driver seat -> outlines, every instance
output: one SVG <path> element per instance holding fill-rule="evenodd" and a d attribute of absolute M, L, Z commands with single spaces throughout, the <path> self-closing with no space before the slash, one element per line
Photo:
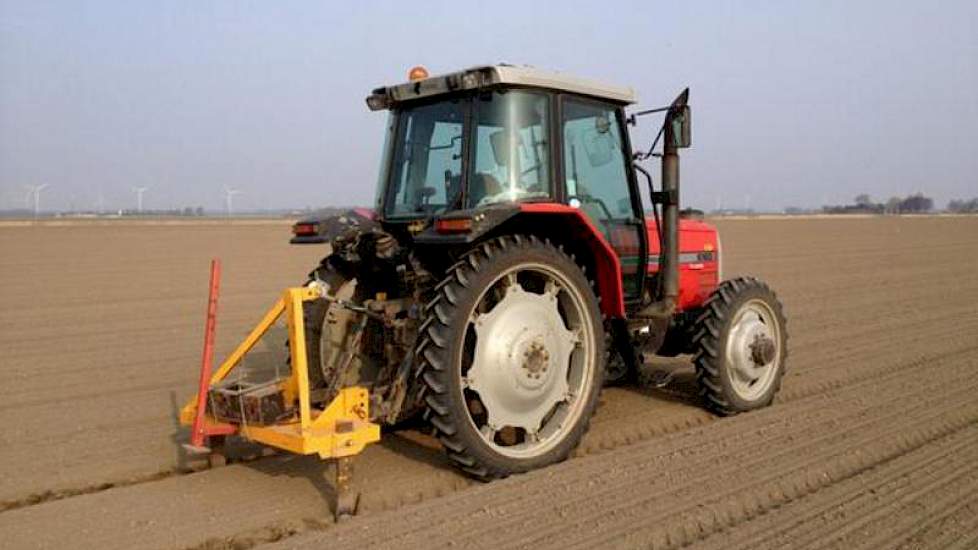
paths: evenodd
<path fill-rule="evenodd" d="M 493 175 L 479 172 L 473 175 L 469 185 L 469 204 L 474 207 L 483 199 L 488 196 L 496 195 L 502 191 L 502 187 L 498 180 Z"/>

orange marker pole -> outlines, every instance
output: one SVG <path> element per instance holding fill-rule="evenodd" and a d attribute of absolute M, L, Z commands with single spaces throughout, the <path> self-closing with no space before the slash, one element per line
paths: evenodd
<path fill-rule="evenodd" d="M 192 426 L 191 437 L 191 444 L 196 447 L 203 447 L 206 436 L 204 423 L 207 397 L 209 390 L 212 366 L 214 341 L 221 268 L 220 260 L 215 258 L 211 263 L 209 295 L 205 328 L 200 377 L 198 389 L 196 415 Z"/>

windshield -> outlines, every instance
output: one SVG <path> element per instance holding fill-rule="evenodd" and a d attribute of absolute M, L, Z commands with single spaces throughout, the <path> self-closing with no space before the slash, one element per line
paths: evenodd
<path fill-rule="evenodd" d="M 405 108 L 399 112 L 396 133 L 393 143 L 385 212 L 388 217 L 413 217 L 438 214 L 451 209 L 480 207 L 496 203 L 550 197 L 549 97 L 545 94 L 515 90 L 500 90 L 472 96 Z M 469 155 L 468 176 L 463 178 L 463 155 Z M 463 180 L 467 181 L 468 191 L 463 193 Z"/>
<path fill-rule="evenodd" d="M 444 211 L 450 198 L 456 198 L 461 186 L 462 162 L 463 111 L 464 103 L 461 99 L 419 106 L 407 109 L 400 113 L 397 133 L 394 143 L 394 156 L 390 174 L 391 187 L 385 212 L 390 217 L 416 216 L 420 214 L 431 214 Z"/>

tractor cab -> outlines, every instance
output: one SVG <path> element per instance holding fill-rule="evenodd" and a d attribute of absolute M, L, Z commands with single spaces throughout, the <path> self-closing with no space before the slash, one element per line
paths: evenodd
<path fill-rule="evenodd" d="M 648 249 L 641 205 L 623 108 L 636 100 L 632 90 L 525 67 L 494 65 L 431 77 L 417 68 L 411 74 L 418 80 L 376 90 L 366 99 L 371 110 L 390 109 L 376 207 L 379 219 L 390 225 L 406 224 L 416 229 L 428 221 L 435 221 L 420 241 L 436 241 L 441 228 L 469 212 L 486 210 L 499 212 L 489 220 L 495 226 L 506 212 L 518 212 L 520 204 L 557 203 L 581 210 L 625 263 L 627 298 L 637 298 L 643 271 L 639 269 L 640 257 Z M 479 236 L 475 229 L 467 237 Z"/>
<path fill-rule="evenodd" d="M 619 215 L 634 215 L 628 191 L 628 163 L 625 154 L 626 135 L 621 124 L 623 106 L 632 101 L 631 91 L 583 85 L 552 88 L 538 87 L 544 73 L 532 69 L 498 66 L 465 71 L 377 91 L 367 99 L 370 106 L 387 105 L 391 110 L 381 191 L 378 195 L 378 211 L 389 220 L 438 215 L 455 210 L 526 201 L 580 200 L 578 194 L 601 204 L 603 198 L 592 195 L 586 179 L 617 180 L 620 196 L 612 205 Z M 433 79 L 448 82 L 470 82 L 474 89 L 439 94 L 440 86 L 419 84 Z M 555 87 L 559 81 L 553 76 L 548 83 Z"/>

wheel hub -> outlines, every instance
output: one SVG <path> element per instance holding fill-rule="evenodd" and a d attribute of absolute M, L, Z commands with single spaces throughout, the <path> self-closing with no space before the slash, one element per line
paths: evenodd
<path fill-rule="evenodd" d="M 749 345 L 751 358 L 756 366 L 763 366 L 774 360 L 776 353 L 776 347 L 774 341 L 768 336 L 764 334 L 759 334 L 755 336 L 754 341 Z"/>
<path fill-rule="evenodd" d="M 489 313 L 478 315 L 475 320 L 476 343 L 472 368 L 467 372 L 467 386 L 477 393 L 485 406 L 489 426 L 496 429 L 506 426 L 522 428 L 529 433 L 536 433 L 545 417 L 556 404 L 569 398 L 568 373 L 571 354 L 578 340 L 575 332 L 567 329 L 558 309 L 557 289 L 541 294 L 525 291 L 517 283 L 508 287 L 504 296 Z"/>
<path fill-rule="evenodd" d="M 523 353 L 524 360 L 522 366 L 528 377 L 538 379 L 541 375 L 547 371 L 550 355 L 545 346 L 541 341 L 534 341 Z"/>
<path fill-rule="evenodd" d="M 776 367 L 775 363 L 779 355 L 776 333 L 776 329 L 773 325 L 773 317 L 763 305 L 751 302 L 747 304 L 736 315 L 730 330 L 727 342 L 727 360 L 731 368 L 732 382 L 736 391 L 745 399 L 752 399 L 766 391 Z"/>

